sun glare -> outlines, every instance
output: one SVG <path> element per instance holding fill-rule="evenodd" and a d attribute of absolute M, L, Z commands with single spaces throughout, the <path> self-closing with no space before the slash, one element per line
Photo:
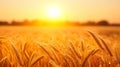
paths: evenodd
<path fill-rule="evenodd" d="M 59 17 L 61 13 L 59 9 L 54 7 L 52 7 L 48 9 L 48 15 L 49 17 L 54 19 Z"/>
<path fill-rule="evenodd" d="M 45 18 L 44 22 L 45 21 L 47 25 L 58 26 L 64 25 L 64 17 L 65 19 L 63 12 L 63 10 L 59 7 L 61 6 L 53 5 L 49 6 L 51 5 L 48 6 L 44 8 L 46 9 L 44 12 L 44 17 L 45 15 L 44 20 Z"/>
<path fill-rule="evenodd" d="M 59 9 L 61 8 L 55 5 L 53 5 L 46 8 L 46 14 L 45 12 L 46 15 L 46 19 L 48 20 L 55 21 L 58 20 L 56 21 L 61 20 L 62 20 L 62 9 Z"/>

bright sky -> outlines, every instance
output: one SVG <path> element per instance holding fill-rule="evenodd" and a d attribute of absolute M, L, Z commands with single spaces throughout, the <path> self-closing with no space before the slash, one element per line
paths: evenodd
<path fill-rule="evenodd" d="M 105 19 L 111 22 L 120 22 L 120 0 L 0 0 L 0 20 L 14 20 L 12 19 L 18 20 L 31 19 L 29 20 L 36 19 L 45 19 L 45 11 L 49 6 L 54 5 L 61 9 L 61 10 L 63 14 L 64 20 L 75 21 L 81 21 L 85 22 L 83 21 L 93 20 L 98 21 L 104 19 Z"/>

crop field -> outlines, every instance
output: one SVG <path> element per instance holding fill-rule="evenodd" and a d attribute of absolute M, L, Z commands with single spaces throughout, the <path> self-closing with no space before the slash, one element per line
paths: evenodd
<path fill-rule="evenodd" d="M 85 26 L 81 27 L 60 27 L 62 28 L 56 27 L 28 27 L 20 26 L 22 27 L 12 26 L 14 27 L 10 26 L 6 27 L 5 26 L 1 26 L 0 29 L 0 67 L 120 67 L 120 27 L 103 27 L 101 26 L 97 27 L 93 26 L 89 27 Z"/>

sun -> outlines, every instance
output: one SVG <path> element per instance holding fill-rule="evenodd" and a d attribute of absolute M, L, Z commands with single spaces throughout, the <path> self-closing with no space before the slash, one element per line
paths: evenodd
<path fill-rule="evenodd" d="M 47 25 L 54 26 L 61 26 L 65 24 L 64 21 L 65 17 L 63 16 L 65 15 L 63 10 L 65 10 L 60 8 L 62 7 L 55 5 L 50 5 L 52 6 L 49 5 L 44 8 L 46 10 L 43 12 L 43 16 L 42 16 L 45 24 Z"/>
<path fill-rule="evenodd" d="M 48 9 L 48 15 L 49 17 L 54 19 L 59 17 L 61 14 L 61 12 L 58 8 L 52 7 Z"/>
<path fill-rule="evenodd" d="M 62 19 L 62 11 L 59 7 L 55 6 L 49 6 L 46 11 L 47 11 L 46 14 L 48 20 L 53 20 L 51 21 L 60 20 Z"/>

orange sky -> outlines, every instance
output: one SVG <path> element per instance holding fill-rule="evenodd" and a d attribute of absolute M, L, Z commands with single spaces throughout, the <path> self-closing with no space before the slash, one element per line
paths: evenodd
<path fill-rule="evenodd" d="M 10 21 L 14 19 L 17 20 L 21 20 L 28 19 L 32 20 L 33 19 L 45 19 L 45 15 L 43 15 L 47 13 L 45 13 L 45 9 L 49 6 L 54 5 L 59 7 L 57 8 L 60 8 L 63 14 L 62 13 L 62 18 L 64 18 L 64 20 L 75 21 L 84 21 L 82 22 L 86 21 L 93 20 L 97 21 L 105 19 L 111 22 L 120 22 L 120 0 L 0 0 L 0 20 L 6 20 Z"/>

